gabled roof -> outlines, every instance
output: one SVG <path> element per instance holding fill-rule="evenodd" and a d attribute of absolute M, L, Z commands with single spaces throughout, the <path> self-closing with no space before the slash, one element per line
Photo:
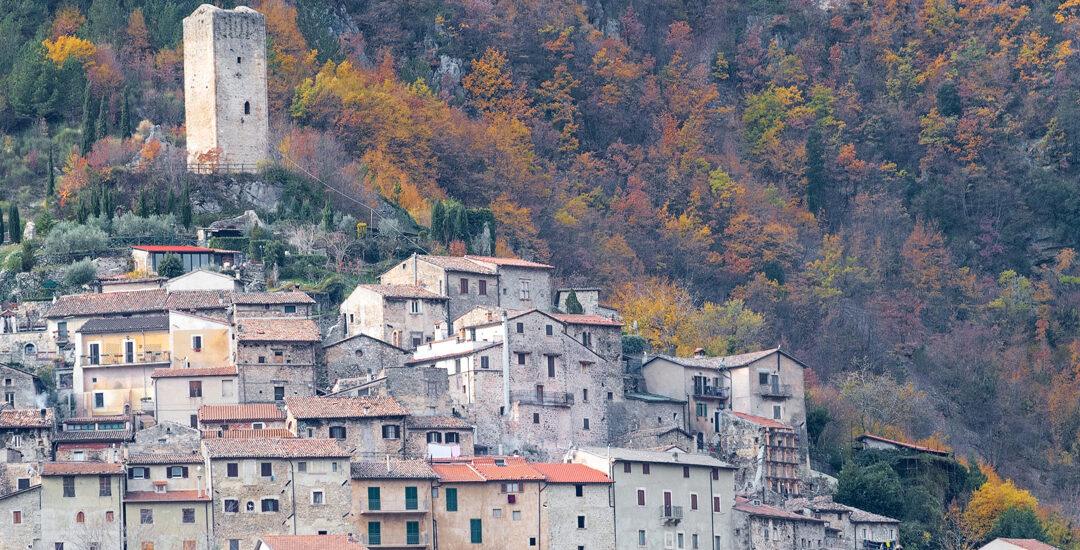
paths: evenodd
<path fill-rule="evenodd" d="M 611 479 L 601 471 L 591 468 L 583 464 L 569 463 L 531 463 L 531 467 L 540 472 L 548 483 L 572 483 L 576 484 L 593 483 L 612 483 Z"/>
<path fill-rule="evenodd" d="M 198 421 L 203 422 L 207 421 L 216 422 L 249 421 L 285 421 L 285 415 L 273 404 L 243 404 L 241 405 L 203 405 L 198 410 Z"/>
<path fill-rule="evenodd" d="M 793 430 L 792 427 L 775 420 L 740 412 L 730 411 L 730 414 L 747 421 L 769 428 L 789 430 Z"/>
<path fill-rule="evenodd" d="M 732 509 L 748 514 L 752 516 L 763 517 L 774 519 L 794 521 L 803 521 L 813 523 L 827 523 L 823 520 L 789 512 L 763 504 L 756 505 L 750 502 L 744 497 L 736 497 L 736 503 Z"/>
<path fill-rule="evenodd" d="M 312 319 L 280 318 L 246 318 L 237 321 L 237 340 L 247 342 L 321 342 L 321 334 L 317 325 Z"/>
<path fill-rule="evenodd" d="M 553 266 L 541 263 L 529 261 L 517 258 L 511 258 L 471 255 L 466 255 L 465 258 L 473 261 L 501 266 L 524 268 L 547 269 L 554 269 Z"/>
<path fill-rule="evenodd" d="M 623 448 L 617 447 L 579 447 L 579 450 L 600 457 L 606 457 L 619 461 L 645 462 L 678 465 L 684 465 L 736 469 L 731 465 L 707 455 L 693 453 L 681 452 L 676 448 L 672 451 L 661 451 Z"/>
<path fill-rule="evenodd" d="M 765 357 L 778 353 L 788 358 L 806 369 L 807 365 L 779 348 L 773 348 L 765 350 L 721 357 L 680 357 L 664 355 L 653 356 L 643 363 L 643 367 L 656 360 L 662 359 L 685 367 L 696 368 L 704 368 L 721 370 L 745 366 Z"/>
<path fill-rule="evenodd" d="M 0 493 L 0 501 L 19 495 L 25 493 L 41 489 L 41 485 L 39 482 L 38 484 L 32 485 L 24 489 L 18 489 L 10 492 L 4 493 Z"/>
<path fill-rule="evenodd" d="M 57 298 L 45 317 L 52 319 L 77 316 L 87 316 L 142 313 L 164 311 L 167 295 L 165 289 L 153 289 L 151 290 L 123 291 L 119 292 L 63 295 Z"/>
<path fill-rule="evenodd" d="M 950 452 L 919 445 L 902 442 L 867 433 L 856 438 L 856 440 L 862 442 L 866 440 L 871 440 L 913 450 L 919 452 L 933 454 L 941 456 L 950 456 Z"/>
<path fill-rule="evenodd" d="M 238 374 L 236 366 L 222 366 L 220 367 L 175 368 L 161 368 L 155 369 L 151 376 L 153 378 L 201 377 L 202 376 L 234 376 Z"/>
<path fill-rule="evenodd" d="M 59 431 L 54 434 L 53 440 L 58 443 L 72 443 L 77 442 L 86 443 L 117 442 L 131 441 L 133 432 L 129 429 L 122 429 L 120 430 L 91 430 Z"/>
<path fill-rule="evenodd" d="M 287 304 L 314 304 L 315 300 L 305 293 L 297 291 L 287 291 L 283 292 L 256 292 L 234 293 L 233 298 L 234 303 L 245 305 L 264 305 Z"/>
<path fill-rule="evenodd" d="M 0 429 L 13 428 L 51 428 L 54 424 L 54 412 L 51 407 L 46 409 L 0 409 Z M 41 412 L 45 411 L 44 418 Z"/>
<path fill-rule="evenodd" d="M 448 301 L 450 298 L 435 293 L 416 285 L 396 285 L 392 284 L 380 285 L 358 285 L 356 289 L 363 289 L 380 295 L 389 299 L 419 299 Z"/>
<path fill-rule="evenodd" d="M 453 463 L 434 463 L 430 466 L 442 483 L 469 483 L 474 482 L 481 483 L 487 480 L 469 464 Z"/>
<path fill-rule="evenodd" d="M 349 541 L 349 535 L 327 535 L 264 535 L 260 537 L 257 546 L 260 550 L 364 550 L 362 543 Z"/>
<path fill-rule="evenodd" d="M 222 290 L 177 290 L 169 292 L 166 304 L 168 310 L 184 311 L 226 309 L 232 302 L 232 292 Z"/>
<path fill-rule="evenodd" d="M 147 315 L 149 316 L 129 317 L 97 318 L 88 320 L 76 331 L 84 334 L 106 334 L 140 332 L 152 332 L 169 331 L 168 315 Z"/>
<path fill-rule="evenodd" d="M 662 403 L 684 404 L 687 401 L 677 399 L 662 395 L 643 392 L 632 392 L 624 394 L 624 398 L 649 402 Z"/>
<path fill-rule="evenodd" d="M 203 458 L 200 454 L 194 453 L 140 453 L 129 455 L 126 461 L 128 464 L 141 465 L 158 465 L 181 464 L 195 464 L 203 462 Z"/>
<path fill-rule="evenodd" d="M 997 538 L 995 541 L 1001 541 L 1012 545 L 1023 550 L 1059 550 L 1055 547 L 1034 539 L 1025 539 Z"/>
<path fill-rule="evenodd" d="M 500 341 L 472 349 L 435 356 L 431 356 L 427 357 L 410 359 L 404 362 L 405 366 L 436 362 L 451 359 L 468 356 L 494 348 L 502 346 L 502 342 Z"/>
<path fill-rule="evenodd" d="M 452 271 L 490 275 L 494 275 L 496 270 L 462 257 L 450 256 L 418 255 L 417 259 L 436 266 L 448 271 Z"/>
<path fill-rule="evenodd" d="M 385 461 L 363 462 L 352 462 L 351 467 L 351 479 L 434 479 L 438 477 L 433 469 L 423 460 L 412 460 L 390 459 Z"/>
<path fill-rule="evenodd" d="M 285 399 L 286 408 L 296 419 L 343 418 L 362 418 L 408 416 L 409 412 L 396 400 L 392 397 L 319 397 L 306 396 L 302 397 L 290 397 Z"/>
<path fill-rule="evenodd" d="M 208 456 L 212 458 L 334 458 L 350 456 L 332 439 L 290 439 L 265 438 L 261 439 L 209 439 L 203 440 L 203 445 Z"/>
<path fill-rule="evenodd" d="M 124 502 L 184 502 L 207 501 L 211 500 L 208 492 L 196 490 L 170 490 L 163 493 L 159 493 L 155 491 L 137 491 L 127 492 L 123 498 Z"/>
<path fill-rule="evenodd" d="M 876 514 L 849 506 L 848 507 L 851 511 L 850 521 L 854 523 L 900 523 L 900 521 L 892 518 Z"/>
<path fill-rule="evenodd" d="M 620 327 L 625 325 L 621 322 L 600 316 L 588 314 L 551 314 L 552 317 L 568 324 L 588 325 L 599 326 Z"/>
<path fill-rule="evenodd" d="M 104 475 L 123 474 L 123 465 L 119 463 L 95 462 L 45 462 L 42 467 L 41 476 L 48 476 L 77 475 Z"/>
<path fill-rule="evenodd" d="M 785 509 L 792 512 L 798 512 L 804 509 L 809 509 L 813 511 L 819 511 L 839 513 L 851 513 L 853 509 L 845 505 L 834 502 L 830 496 L 820 496 L 819 497 L 809 498 L 802 497 L 788 500 L 784 505 Z"/>

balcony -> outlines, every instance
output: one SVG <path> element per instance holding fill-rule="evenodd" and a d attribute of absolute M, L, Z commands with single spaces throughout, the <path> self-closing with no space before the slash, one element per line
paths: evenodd
<path fill-rule="evenodd" d="M 169 363 L 171 359 L 169 351 L 147 351 L 131 354 L 116 354 L 80 355 L 80 362 L 84 368 L 93 367 L 128 365 L 141 365 Z"/>
<path fill-rule="evenodd" d="M 683 518 L 683 506 L 661 505 L 659 508 L 660 517 L 665 524 L 678 524 Z"/>
<path fill-rule="evenodd" d="M 863 550 L 883 550 L 900 548 L 897 541 L 882 542 L 878 541 L 863 540 L 861 545 L 857 547 Z"/>
<path fill-rule="evenodd" d="M 551 392 L 513 391 L 511 394 L 511 401 L 527 404 L 545 406 L 554 406 L 569 407 L 574 404 L 574 398 L 573 394 L 562 392 Z"/>
<path fill-rule="evenodd" d="M 362 534 L 360 537 L 360 542 L 369 548 L 388 549 L 411 549 L 430 548 L 429 533 L 410 533 L 403 536 L 399 535 L 393 536 Z"/>
<path fill-rule="evenodd" d="M 694 397 L 697 399 L 708 399 L 723 400 L 728 398 L 727 392 L 723 388 L 711 386 L 707 386 L 701 387 L 699 386 L 694 388 Z"/>
<path fill-rule="evenodd" d="M 430 505 L 429 501 L 411 501 L 407 500 L 404 502 L 396 502 L 366 501 L 367 506 L 362 509 L 360 513 L 366 515 L 396 515 L 419 514 L 427 514 L 430 510 Z M 365 502 L 361 502 L 361 506 L 364 506 Z"/>
<path fill-rule="evenodd" d="M 793 394 L 791 385 L 783 384 L 773 384 L 769 385 L 759 385 L 756 392 L 759 396 L 771 398 L 787 398 L 792 397 Z"/>

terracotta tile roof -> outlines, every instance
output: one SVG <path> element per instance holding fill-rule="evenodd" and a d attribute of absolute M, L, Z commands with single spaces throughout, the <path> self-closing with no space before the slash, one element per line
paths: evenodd
<path fill-rule="evenodd" d="M 563 463 L 532 463 L 531 467 L 541 473 L 547 482 L 552 483 L 612 483 L 611 479 L 601 471 L 589 467 L 583 464 Z"/>
<path fill-rule="evenodd" d="M 100 475 L 123 474 L 123 465 L 119 463 L 93 462 L 47 462 L 43 464 L 41 476 L 79 475 Z"/>
<path fill-rule="evenodd" d="M 207 501 L 211 500 L 209 494 L 205 492 L 200 496 L 200 491 L 196 490 L 171 490 L 164 493 L 160 493 L 153 491 L 134 491 L 126 493 L 123 498 L 124 502 L 176 502 Z"/>
<path fill-rule="evenodd" d="M 267 550 L 364 550 L 364 546 L 358 542 L 349 541 L 349 535 L 264 535 L 259 538 Z"/>
<path fill-rule="evenodd" d="M 42 419 L 41 409 L 4 409 L 0 410 L 0 429 L 7 428 L 51 428 L 54 424 L 54 412 L 52 408 L 45 409 L 45 417 Z"/>
<path fill-rule="evenodd" d="M 623 326 L 623 323 L 607 318 L 595 315 L 579 314 L 551 314 L 551 316 L 567 324 L 592 325 L 618 327 Z"/>
<path fill-rule="evenodd" d="M 866 439 L 872 440 L 914 450 L 920 452 L 933 454 L 943 456 L 949 456 L 951 452 L 937 449 L 933 449 L 925 446 L 907 443 L 870 434 L 864 434 L 855 439 L 860 442 Z"/>
<path fill-rule="evenodd" d="M 122 430 L 88 430 L 66 431 L 59 431 L 54 434 L 53 439 L 56 443 L 73 442 L 116 442 L 131 441 L 133 432 L 129 429 Z"/>
<path fill-rule="evenodd" d="M 215 252 L 215 249 L 194 246 L 182 245 L 173 246 L 151 245 L 135 245 L 130 248 L 137 250 L 152 252 L 177 253 L 208 253 Z"/>
<path fill-rule="evenodd" d="M 156 312 L 165 311 L 166 291 L 160 288 L 152 290 L 129 291 L 106 293 L 63 295 L 59 297 L 44 317 L 49 318 L 59 318 L 75 316 L 86 316 Z"/>
<path fill-rule="evenodd" d="M 309 319 L 277 318 L 268 319 L 262 318 L 248 318 L 238 321 L 238 340 L 243 341 L 268 342 L 321 342 L 321 334 L 317 325 L 314 321 Z"/>
<path fill-rule="evenodd" d="M 444 301 L 449 300 L 449 298 L 427 290 L 419 286 L 413 285 L 406 285 L 388 284 L 386 285 L 358 285 L 358 287 L 375 293 L 387 298 L 440 300 Z"/>
<path fill-rule="evenodd" d="M 494 348 L 502 345 L 501 341 L 464 351 L 445 354 L 436 356 L 432 356 L 410 359 L 403 364 L 407 365 L 415 365 L 427 363 L 431 363 L 454 358 L 468 356 Z"/>
<path fill-rule="evenodd" d="M 772 428 L 789 430 L 793 430 L 792 427 L 777 421 L 763 417 L 751 415 L 740 412 L 736 412 L 732 411 L 730 414 L 751 422 L 755 423 L 768 428 Z"/>
<path fill-rule="evenodd" d="M 495 275 L 495 270 L 491 268 L 469 260 L 463 257 L 445 256 L 419 255 L 418 259 L 449 271 L 453 271 L 491 275 Z"/>
<path fill-rule="evenodd" d="M 442 473 L 437 466 L 466 466 L 481 479 L 470 479 L 471 475 L 467 471 L 456 468 L 450 468 L 447 472 L 451 477 L 460 476 L 466 481 L 539 481 L 544 479 L 543 475 L 538 471 L 532 468 L 523 457 L 504 457 L 484 456 L 482 457 L 463 457 L 455 459 L 440 459 L 435 461 L 432 466 L 442 479 Z M 501 461 L 504 465 L 497 465 L 496 461 Z"/>
<path fill-rule="evenodd" d="M 153 331 L 169 331 L 169 320 L 167 315 L 148 315 L 137 317 L 118 317 L 89 319 L 76 331 L 84 334 L 99 334 Z"/>
<path fill-rule="evenodd" d="M 663 355 L 657 355 L 649 359 L 646 364 L 657 359 L 662 359 L 685 366 L 699 368 L 708 368 L 720 370 L 737 367 L 744 366 L 779 351 L 779 347 L 771 349 L 754 352 L 722 357 L 679 357 Z"/>
<path fill-rule="evenodd" d="M 292 438 L 296 437 L 287 428 L 264 428 L 262 429 L 240 429 L 218 430 L 202 430 L 201 435 L 202 439 L 243 439 L 266 438 Z"/>
<path fill-rule="evenodd" d="M 107 416 L 89 416 L 65 418 L 61 421 L 65 424 L 77 424 L 96 423 L 100 422 L 107 423 L 126 422 L 130 421 L 130 417 L 123 415 L 109 415 Z"/>
<path fill-rule="evenodd" d="M 854 523 L 900 523 L 899 520 L 876 514 L 853 507 L 848 507 L 851 512 L 850 520 Z"/>
<path fill-rule="evenodd" d="M 398 416 L 408 416 L 408 411 L 392 397 L 290 397 L 285 400 L 286 407 L 293 416 L 299 419 L 332 418 L 356 418 Z"/>
<path fill-rule="evenodd" d="M 224 366 L 220 367 L 179 368 L 156 368 L 150 377 L 154 378 L 193 377 L 194 376 L 224 376 L 237 375 L 237 370 L 236 366 Z"/>
<path fill-rule="evenodd" d="M 442 416 L 410 416 L 406 418 L 406 427 L 413 429 L 430 429 L 434 428 L 447 429 L 471 429 L 472 425 L 458 418 Z"/>
<path fill-rule="evenodd" d="M 469 464 L 432 463 L 431 467 L 442 483 L 453 483 L 484 482 L 485 478 Z"/>
<path fill-rule="evenodd" d="M 823 520 L 786 511 L 763 504 L 759 505 L 755 505 L 750 502 L 744 497 L 736 497 L 736 502 L 734 509 L 752 516 L 765 517 L 782 520 L 803 521 L 814 523 L 826 523 Z"/>
<path fill-rule="evenodd" d="M 529 261 L 517 258 L 510 258 L 472 255 L 466 255 L 465 258 L 470 260 L 502 266 L 547 269 L 553 269 L 553 266 L 541 263 Z"/>
<path fill-rule="evenodd" d="M 294 439 L 263 438 L 259 439 L 207 439 L 202 441 L 208 456 L 212 458 L 285 458 L 300 457 L 323 458 L 346 457 L 350 456 L 332 439 Z"/>
<path fill-rule="evenodd" d="M 315 300 L 305 293 L 297 291 L 288 291 L 284 292 L 250 292 L 233 294 L 233 303 L 246 305 L 283 304 L 314 304 Z"/>
<path fill-rule="evenodd" d="M 351 464 L 351 479 L 437 479 L 436 472 L 423 460 L 413 460 L 391 459 L 389 461 L 355 462 Z"/>
<path fill-rule="evenodd" d="M 996 539 L 1007 543 L 1024 550 L 1058 550 L 1058 548 L 1034 539 L 1021 539 L 999 538 Z"/>
<path fill-rule="evenodd" d="M 847 506 L 834 502 L 831 497 L 825 496 L 811 498 L 797 498 L 789 500 L 784 504 L 784 508 L 792 512 L 798 512 L 804 509 L 809 509 L 813 511 L 838 512 L 845 512 L 849 513 L 854 510 Z"/>
<path fill-rule="evenodd" d="M 181 453 L 142 453 L 129 455 L 126 461 L 128 464 L 145 465 L 189 464 L 203 463 L 203 456 L 194 452 L 185 454 Z"/>
<path fill-rule="evenodd" d="M 181 311 L 204 310 L 224 309 L 232 304 L 233 295 L 230 291 L 216 290 L 180 290 L 169 292 L 166 303 L 166 309 L 173 311 Z"/>
<path fill-rule="evenodd" d="M 241 405 L 205 405 L 200 407 L 198 411 L 198 420 L 202 422 L 261 421 L 284 421 L 285 415 L 273 404 L 245 404 Z"/>

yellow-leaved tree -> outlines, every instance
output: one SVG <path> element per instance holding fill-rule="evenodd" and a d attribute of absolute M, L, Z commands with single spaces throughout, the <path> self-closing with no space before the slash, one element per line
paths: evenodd
<path fill-rule="evenodd" d="M 1004 511 L 1010 508 L 1025 508 L 1036 509 L 1038 505 L 1037 499 L 1028 492 L 1015 486 L 1011 480 L 1004 480 L 988 465 L 980 464 L 980 469 L 987 477 L 987 481 L 977 490 L 973 494 L 963 515 L 963 522 L 971 540 L 983 540 L 990 532 L 995 522 Z"/>

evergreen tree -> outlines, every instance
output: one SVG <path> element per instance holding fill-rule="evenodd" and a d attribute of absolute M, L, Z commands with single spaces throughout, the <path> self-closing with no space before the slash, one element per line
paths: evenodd
<path fill-rule="evenodd" d="M 83 116 L 81 129 L 82 133 L 82 146 L 81 151 L 84 156 L 91 150 L 94 140 L 95 127 L 94 122 L 95 120 L 91 112 L 92 107 L 92 85 L 90 81 L 87 81 L 84 94 L 83 112 Z"/>
<path fill-rule="evenodd" d="M 50 211 L 50 205 L 48 203 L 36 220 L 36 236 L 43 239 L 57 223 Z"/>
<path fill-rule="evenodd" d="M 575 292 L 572 288 L 569 292 L 565 301 L 565 305 L 567 313 L 572 314 L 583 314 L 584 310 L 582 305 L 578 299 Z"/>
<path fill-rule="evenodd" d="M 90 214 L 90 208 L 85 199 L 77 199 L 77 205 L 75 210 L 76 214 L 76 219 L 79 224 L 84 224 L 89 216 Z"/>
<path fill-rule="evenodd" d="M 95 128 L 95 137 L 97 141 L 104 138 L 108 135 L 108 99 L 107 94 L 103 94 L 100 103 Z"/>
<path fill-rule="evenodd" d="M 166 213 L 175 213 L 177 209 L 177 198 L 174 189 L 170 186 L 168 195 L 166 201 Z"/>
<path fill-rule="evenodd" d="M 31 241 L 26 241 L 21 244 L 20 256 L 21 270 L 24 272 L 30 272 L 35 265 L 34 248 Z"/>
<path fill-rule="evenodd" d="M 46 198 L 50 197 L 53 195 L 55 188 L 55 183 L 54 150 L 52 144 L 50 143 L 48 163 L 48 172 L 46 192 Z"/>
<path fill-rule="evenodd" d="M 16 243 L 20 243 L 22 240 L 22 229 L 20 217 L 17 205 L 13 202 L 9 205 L 8 223 L 11 234 L 11 242 Z"/>
<path fill-rule="evenodd" d="M 193 216 L 192 205 L 190 197 L 189 187 L 185 186 L 181 200 L 180 206 L 181 210 L 180 218 L 184 227 L 189 228 L 191 227 L 193 220 Z"/>
<path fill-rule="evenodd" d="M 119 127 L 118 132 L 119 137 L 123 139 L 130 137 L 131 133 L 131 124 L 129 100 L 129 92 L 125 87 L 122 98 Z"/>
<path fill-rule="evenodd" d="M 1028 506 L 1011 506 L 1000 515 L 994 523 L 986 542 L 998 538 L 1031 539 L 1042 541 L 1047 541 L 1047 534 L 1041 522 L 1034 509 Z"/>
<path fill-rule="evenodd" d="M 815 124 L 810 130 L 807 137 L 806 148 L 807 165 L 805 175 L 807 182 L 807 209 L 812 213 L 820 216 L 821 210 L 824 206 L 824 195 L 826 184 L 823 137 L 820 129 Z"/>
<path fill-rule="evenodd" d="M 452 236 L 451 240 L 459 240 L 467 242 L 469 236 L 467 211 L 463 205 L 458 204 L 454 211 Z"/>
<path fill-rule="evenodd" d="M 332 232 L 334 228 L 334 218 L 333 211 L 331 207 L 330 201 L 328 198 L 322 211 L 322 222 L 325 232 Z"/>
<path fill-rule="evenodd" d="M 168 278 L 176 277 L 183 274 L 184 272 L 183 262 L 178 255 L 168 252 L 157 266 L 157 271 L 158 275 Z"/>
<path fill-rule="evenodd" d="M 146 217 L 150 215 L 150 210 L 149 199 L 147 195 L 145 188 L 144 190 L 140 191 L 136 208 L 136 215 L 140 217 Z"/>
<path fill-rule="evenodd" d="M 102 213 L 107 219 L 111 220 L 115 213 L 115 195 L 110 191 L 106 189 L 102 192 L 101 202 L 102 206 L 101 207 Z"/>
<path fill-rule="evenodd" d="M 441 231 L 443 226 L 445 215 L 445 208 L 442 200 L 436 199 L 432 205 L 430 229 L 431 239 L 441 241 L 442 239 Z"/>
<path fill-rule="evenodd" d="M 4 222 L 3 217 L 4 216 L 0 215 L 0 243 L 3 243 L 5 240 L 5 231 L 6 231 Z"/>

